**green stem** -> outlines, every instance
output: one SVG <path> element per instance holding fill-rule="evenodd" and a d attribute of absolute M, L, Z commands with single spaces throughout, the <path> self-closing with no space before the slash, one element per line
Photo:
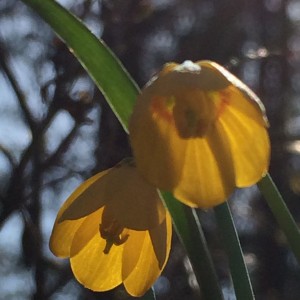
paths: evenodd
<path fill-rule="evenodd" d="M 175 229 L 180 239 L 186 250 L 194 271 L 196 277 L 205 300 L 222 300 L 224 299 L 220 288 L 215 270 L 199 220 L 195 210 L 187 207 L 179 202 L 171 193 L 165 192 L 160 192 L 162 200 L 168 209 L 172 217 Z"/>
<path fill-rule="evenodd" d="M 251 300 L 255 299 L 252 287 L 247 269 L 244 260 L 242 251 L 236 230 L 232 217 L 230 209 L 227 202 L 218 206 L 214 209 L 218 223 L 219 229 L 223 238 L 223 242 L 228 256 L 230 269 L 237 300 Z"/>
<path fill-rule="evenodd" d="M 257 184 L 261 192 L 268 204 L 270 208 L 280 227 L 285 234 L 288 242 L 291 248 L 299 263 L 300 263 L 300 234 L 299 229 L 297 225 L 285 203 L 281 195 L 271 177 L 268 173 L 266 176 L 262 178 L 260 182 Z"/>

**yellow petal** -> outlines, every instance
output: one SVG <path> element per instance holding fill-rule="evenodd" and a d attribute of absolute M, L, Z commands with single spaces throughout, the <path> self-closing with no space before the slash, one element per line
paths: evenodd
<path fill-rule="evenodd" d="M 223 129 L 219 128 L 220 135 L 226 136 L 231 149 L 231 153 L 233 160 L 235 170 L 236 182 L 236 187 L 245 187 L 257 183 L 266 173 L 269 166 L 270 148 L 270 144 L 265 122 L 262 115 L 259 111 L 256 105 L 244 98 L 242 94 L 237 89 L 236 91 L 231 92 L 230 103 L 219 118 L 219 123 Z"/>
<path fill-rule="evenodd" d="M 166 211 L 158 195 L 156 188 L 151 185 L 139 174 L 134 166 L 127 164 L 123 164 L 119 167 L 115 167 L 107 176 L 108 177 L 107 194 L 107 205 L 113 213 L 117 221 L 126 228 L 137 230 L 144 230 L 152 228 L 161 223 L 165 218 L 165 213 Z"/>
<path fill-rule="evenodd" d="M 171 246 L 172 230 L 172 222 L 171 217 L 169 213 L 168 214 L 167 212 L 165 222 L 156 227 L 150 230 L 149 231 L 150 236 L 154 251 L 158 262 L 158 266 L 160 270 L 162 270 L 167 262 Z"/>
<path fill-rule="evenodd" d="M 83 193 L 97 180 L 104 175 L 104 173 L 100 173 L 90 178 L 80 185 L 70 196 L 64 203 L 60 209 L 56 218 L 51 234 L 49 246 L 51 250 L 56 256 L 63 257 L 69 257 L 70 253 L 70 247 L 75 233 L 81 224 L 84 220 L 84 218 L 78 219 L 61 221 L 62 216 L 70 207 L 79 196 Z"/>
<path fill-rule="evenodd" d="M 234 111 L 240 114 L 254 122 L 262 127 L 266 128 L 268 127 L 268 123 L 265 116 L 264 111 L 260 109 L 263 108 L 263 104 L 260 101 L 257 96 L 254 98 L 249 97 L 241 90 L 234 86 L 230 86 L 230 87 L 226 89 L 223 93 L 228 96 L 228 104 L 226 108 L 230 111 Z M 260 104 L 259 106 L 258 100 Z M 226 112 L 226 110 L 223 111 Z"/>
<path fill-rule="evenodd" d="M 145 90 L 138 100 L 132 115 L 129 126 L 130 138 L 137 166 L 142 175 L 151 183 L 158 188 L 165 190 L 169 190 L 176 186 L 181 176 L 181 172 L 183 164 L 183 158 L 185 155 L 185 146 L 179 143 L 181 140 L 177 132 L 173 122 L 173 115 L 170 120 L 166 114 L 169 113 L 163 109 L 169 109 L 164 107 L 164 103 L 169 101 L 165 98 L 153 100 L 162 103 L 162 108 L 159 104 L 153 108 L 152 95 Z M 166 115 L 162 118 L 160 114 Z"/>
<path fill-rule="evenodd" d="M 206 66 L 207 68 L 211 68 L 213 69 L 227 80 L 230 84 L 230 86 L 228 86 L 228 89 L 235 90 L 239 90 L 240 93 L 242 93 L 241 97 L 248 99 L 252 106 L 255 107 L 256 105 L 256 110 L 261 117 L 262 117 L 263 121 L 266 125 L 268 125 L 268 121 L 266 115 L 265 109 L 263 104 L 256 94 L 247 86 L 240 80 L 220 65 L 214 62 L 210 61 L 200 61 L 196 63 L 202 67 Z M 217 89 L 212 89 L 215 90 Z"/>
<path fill-rule="evenodd" d="M 76 232 L 79 227 L 84 220 L 84 218 L 81 219 L 69 221 L 65 221 L 61 223 L 59 223 L 55 222 L 51 235 L 49 245 L 49 247 L 53 254 L 59 257 L 64 258 L 69 257 L 70 255 L 70 251 L 71 243 Z"/>
<path fill-rule="evenodd" d="M 129 294 L 136 297 L 142 296 L 154 283 L 160 275 L 169 255 L 171 240 L 171 232 L 172 228 L 170 216 L 168 214 L 165 221 L 156 228 L 151 230 L 151 237 L 148 230 L 147 232 L 130 231 L 130 236 L 126 243 L 124 248 L 122 273 L 124 286 Z"/>
<path fill-rule="evenodd" d="M 138 169 L 149 182 L 163 190 L 172 191 L 179 200 L 191 206 L 204 208 L 216 205 L 224 201 L 233 191 L 236 186 L 241 187 L 248 186 L 258 181 L 266 172 L 268 168 L 270 149 L 268 135 L 266 129 L 268 124 L 263 105 L 255 94 L 237 78 L 218 64 L 208 61 L 201 61 L 196 63 L 186 62 L 181 65 L 169 64 L 143 90 L 138 100 L 131 119 L 129 127 L 131 142 Z"/>
<path fill-rule="evenodd" d="M 211 125 L 215 117 L 215 109 L 216 103 L 206 95 L 203 91 L 209 92 L 211 90 L 222 90 L 230 85 L 230 81 L 220 72 L 209 63 L 197 64 L 188 61 L 180 65 L 172 64 L 167 64 L 159 74 L 157 78 L 153 80 L 147 85 L 138 99 L 131 118 L 129 128 L 131 142 L 138 169 L 148 181 L 160 189 L 170 191 L 180 184 L 184 165 L 184 159 L 187 155 L 187 144 L 184 140 L 191 137 L 195 138 L 204 136 L 206 131 Z"/>
<path fill-rule="evenodd" d="M 116 246 L 112 246 L 108 254 L 104 254 L 103 250 L 105 249 L 106 241 L 100 237 L 99 229 L 99 225 L 103 209 L 101 209 L 99 215 L 99 211 L 93 214 L 88 216 L 77 231 L 74 237 L 71 248 L 71 259 L 70 257 L 71 267 L 74 275 L 79 282 L 86 287 L 94 291 L 107 291 L 117 286 L 122 282 L 121 273 L 123 245 Z"/>
<path fill-rule="evenodd" d="M 135 268 L 138 262 L 141 255 L 143 255 L 143 251 L 144 243 L 147 243 L 147 246 L 151 247 L 150 243 L 150 236 L 148 239 L 147 236 L 149 235 L 147 230 L 143 231 L 139 231 L 131 230 L 128 232 L 129 236 L 124 246 L 123 254 L 122 269 L 122 274 L 123 282 L 129 276 Z M 146 252 L 145 255 L 147 255 Z"/>
<path fill-rule="evenodd" d="M 224 140 L 222 135 L 219 135 L 216 127 L 213 127 L 206 138 L 196 139 L 191 139 L 187 141 L 187 149 L 183 171 L 181 180 L 177 187 L 173 191 L 176 198 L 189 206 L 203 208 L 208 208 L 224 202 L 233 191 L 235 187 L 235 177 L 230 149 Z"/>
<path fill-rule="evenodd" d="M 63 211 L 58 219 L 59 223 L 65 220 L 74 220 L 82 218 L 94 212 L 100 208 L 105 204 L 106 198 L 107 175 L 111 169 L 109 169 L 102 172 L 98 173 L 81 184 L 73 193 L 73 194 L 69 197 L 73 199 L 71 203 Z"/>
<path fill-rule="evenodd" d="M 142 94 L 146 91 L 152 95 L 169 96 L 176 95 L 183 90 L 188 91 L 198 89 L 203 91 L 214 90 L 220 90 L 229 86 L 230 82 L 227 78 L 208 61 L 195 63 L 190 61 L 186 61 L 181 64 L 167 63 L 160 73 L 152 79 L 151 79 L 149 84 L 143 89 Z"/>

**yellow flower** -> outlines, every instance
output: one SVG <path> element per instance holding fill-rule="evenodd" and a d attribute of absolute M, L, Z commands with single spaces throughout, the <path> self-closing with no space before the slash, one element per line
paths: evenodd
<path fill-rule="evenodd" d="M 80 185 L 67 200 L 60 209 L 54 225 L 50 240 L 50 249 L 57 257 L 69 257 L 72 270 L 77 280 L 86 287 L 95 291 L 104 291 L 112 289 L 122 283 L 131 296 L 141 296 L 150 288 L 161 273 L 169 256 L 172 230 L 170 217 L 163 206 L 155 188 L 148 184 L 138 173 L 132 163 L 124 161 L 115 167 L 95 175 Z"/>
<path fill-rule="evenodd" d="M 236 187 L 246 187 L 254 184 L 262 178 L 268 170 L 270 151 L 269 137 L 267 131 L 268 124 L 263 106 L 259 99 L 249 88 L 233 75 L 216 63 L 209 61 L 202 61 L 195 63 L 187 61 L 180 65 L 173 63 L 166 64 L 160 73 L 156 76 L 146 85 L 138 99 L 131 118 L 129 128 L 131 142 L 138 169 L 148 182 L 163 190 L 173 192 L 174 196 L 187 205 L 194 207 L 208 208 L 224 202 Z"/>

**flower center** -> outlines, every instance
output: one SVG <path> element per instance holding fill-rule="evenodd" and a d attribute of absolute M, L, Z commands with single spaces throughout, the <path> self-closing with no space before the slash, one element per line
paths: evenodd
<path fill-rule="evenodd" d="M 101 237 L 106 240 L 106 245 L 103 251 L 106 254 L 108 254 L 112 246 L 115 245 L 117 246 L 122 244 L 126 242 L 129 236 L 128 231 L 125 227 L 118 223 L 118 221 L 109 214 L 109 210 L 105 206 L 102 217 L 102 222 L 99 226 L 99 230 L 100 234 Z"/>
<path fill-rule="evenodd" d="M 175 96 L 165 97 L 153 97 L 151 106 L 154 116 L 159 116 L 167 122 L 175 127 L 181 138 L 193 138 L 205 136 L 209 129 L 224 111 L 224 110 L 229 103 L 227 96 L 224 92 L 204 92 L 200 90 L 193 90 L 189 91 L 184 91 Z"/>
<path fill-rule="evenodd" d="M 180 136 L 183 138 L 199 137 L 203 137 L 206 133 L 214 121 L 216 115 L 215 111 L 214 104 L 207 96 L 204 92 L 197 90 L 189 92 L 185 92 L 176 102 L 174 109 L 174 117 L 176 126 Z"/>

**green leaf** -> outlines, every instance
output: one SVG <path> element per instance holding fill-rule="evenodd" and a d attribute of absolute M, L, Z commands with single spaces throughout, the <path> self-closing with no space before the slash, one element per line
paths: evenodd
<path fill-rule="evenodd" d="M 257 184 L 261 192 L 268 204 L 270 208 L 280 227 L 284 233 L 291 248 L 300 265 L 300 232 L 298 227 L 286 205 L 281 195 L 269 174 L 268 174 Z"/>
<path fill-rule="evenodd" d="M 82 65 L 87 71 L 107 100 L 116 115 L 123 126 L 124 129 L 127 133 L 127 126 L 134 102 L 139 90 L 137 86 L 118 59 L 105 44 L 104 42 L 93 35 L 82 22 L 53 0 L 21 0 L 32 8 L 48 23 L 67 45 L 72 53 L 76 56 Z"/>
<path fill-rule="evenodd" d="M 224 246 L 228 256 L 232 279 L 236 295 L 237 300 L 253 300 L 255 299 L 247 268 L 245 264 L 243 254 L 238 237 L 231 213 L 228 203 L 224 203 L 214 208 L 218 223 L 222 238 Z"/>
<path fill-rule="evenodd" d="M 199 219 L 194 209 L 189 208 L 180 202 L 169 192 L 160 192 L 163 201 L 171 214 L 175 229 L 180 239 L 186 250 L 193 268 L 197 281 L 199 282 L 204 299 L 209 300 L 222 300 L 223 296 L 220 288 L 215 270 L 199 220 Z"/>

